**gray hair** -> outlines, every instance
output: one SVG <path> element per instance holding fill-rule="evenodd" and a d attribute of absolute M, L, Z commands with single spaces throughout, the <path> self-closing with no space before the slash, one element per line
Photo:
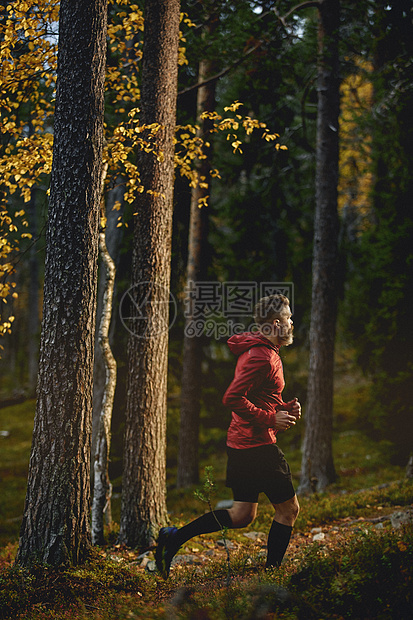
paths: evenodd
<path fill-rule="evenodd" d="M 255 306 L 254 311 L 254 319 L 257 324 L 261 325 L 272 322 L 274 320 L 280 317 L 282 313 L 290 303 L 288 298 L 281 294 L 274 294 L 260 299 Z"/>

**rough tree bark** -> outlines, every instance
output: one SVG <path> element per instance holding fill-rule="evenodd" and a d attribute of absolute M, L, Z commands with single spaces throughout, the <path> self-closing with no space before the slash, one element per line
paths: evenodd
<path fill-rule="evenodd" d="M 162 158 L 153 153 L 141 152 L 139 158 L 141 178 L 146 191 L 142 194 L 136 204 L 132 274 L 132 286 L 129 293 L 133 315 L 130 325 L 128 352 L 129 364 L 125 432 L 121 519 L 119 541 L 133 547 L 147 547 L 155 542 L 158 528 L 167 521 L 166 498 L 166 433 L 168 340 L 171 244 L 173 201 L 174 151 L 174 135 L 176 120 L 176 110 L 180 0 L 154 0 L 145 4 L 145 23 L 142 72 L 141 106 L 144 124 L 159 123 L 161 127 L 155 137 L 155 146 L 163 152 Z"/>
<path fill-rule="evenodd" d="M 202 378 L 201 368 L 202 356 L 202 338 L 194 335 L 191 325 L 194 320 L 193 310 L 189 304 L 186 314 L 184 338 L 179 439 L 177 480 L 177 488 L 184 488 L 199 482 L 199 422 L 201 402 Z M 192 189 L 191 198 L 188 249 L 187 276 L 187 288 L 192 282 L 203 281 L 206 277 L 206 267 L 205 254 L 208 226 L 208 215 L 206 206 L 200 207 L 200 200 L 210 195 L 211 174 L 211 147 L 205 149 L 206 158 L 199 161 L 197 165 L 198 175 L 203 178 L 202 188 L 198 185 Z M 198 88 L 197 99 L 197 108 L 198 124 L 200 128 L 199 135 L 205 138 L 212 144 L 212 135 L 209 135 L 212 123 L 210 119 L 201 120 L 201 113 L 215 110 L 215 100 L 216 80 Z M 201 60 L 199 65 L 198 82 L 201 83 L 213 74 L 215 63 L 210 60 Z"/>
<path fill-rule="evenodd" d="M 105 0 L 86 0 L 77 3 L 63 0 L 60 5 L 58 75 L 54 132 L 54 144 L 45 274 L 44 299 L 37 403 L 25 506 L 17 562 L 27 566 L 33 559 L 55 566 L 82 563 L 90 548 L 90 447 L 93 367 L 99 210 L 101 190 L 101 165 L 103 138 L 103 120 L 107 9 Z"/>
<path fill-rule="evenodd" d="M 314 230 L 312 285 L 312 303 L 310 333 L 310 357 L 303 451 L 299 492 L 321 491 L 336 478 L 332 450 L 334 350 L 337 308 L 337 295 L 336 278 L 339 228 L 337 208 L 337 199 L 339 136 L 338 128 L 339 106 L 339 59 L 338 44 L 340 7 L 339 0 L 324 0 L 319 2 L 319 50 L 317 86 L 318 98 L 316 165 L 316 206 Z"/>

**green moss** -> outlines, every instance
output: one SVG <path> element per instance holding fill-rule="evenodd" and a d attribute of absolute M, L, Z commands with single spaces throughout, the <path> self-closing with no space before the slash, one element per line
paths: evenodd
<path fill-rule="evenodd" d="M 35 400 L 29 400 L 21 404 L 0 409 L 0 429 L 8 434 L 0 437 L 0 479 L 2 483 L 2 492 L 0 496 L 0 546 L 6 545 L 9 541 L 16 540 L 19 532 L 21 519 L 23 512 L 27 481 L 28 466 L 30 454 L 35 408 Z"/>

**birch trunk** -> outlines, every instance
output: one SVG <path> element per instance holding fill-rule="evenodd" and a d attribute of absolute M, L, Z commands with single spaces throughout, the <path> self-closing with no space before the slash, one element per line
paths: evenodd
<path fill-rule="evenodd" d="M 115 264 L 107 248 L 106 241 L 106 230 L 105 217 L 102 212 L 101 221 L 101 229 L 99 235 L 99 251 L 105 273 L 105 282 L 101 315 L 98 336 L 98 340 L 105 368 L 105 383 L 97 432 L 94 460 L 94 487 L 92 507 L 92 545 L 104 544 L 104 514 L 109 525 L 112 521 L 111 514 L 111 502 L 112 486 L 110 482 L 108 469 L 110 449 L 111 423 L 117 375 L 117 364 L 112 352 L 109 340 L 109 333 L 112 315 L 113 296 L 116 272 Z"/>
<path fill-rule="evenodd" d="M 97 308 L 97 319 L 98 327 L 95 339 L 94 380 L 93 391 L 92 445 L 92 455 L 96 455 L 96 445 L 102 410 L 104 396 L 107 380 L 107 374 L 105 358 L 99 340 L 99 328 L 104 307 L 104 297 L 106 289 L 107 271 L 105 264 L 101 258 L 101 268 L 99 272 Z M 108 192 L 106 203 L 106 215 L 105 238 L 106 249 L 110 258 L 113 260 L 115 271 L 117 267 L 123 235 L 124 227 L 118 227 L 118 218 L 123 216 L 124 208 L 124 183 L 121 177 L 118 177 L 116 186 Z M 112 346 L 117 317 L 113 313 L 113 305 L 112 303 L 110 326 L 108 337 L 110 346 Z M 116 202 L 121 202 L 120 210 L 114 210 L 113 207 Z M 116 281 L 115 279 L 112 297 L 116 297 Z M 92 486 L 94 477 L 94 471 L 92 467 Z"/>

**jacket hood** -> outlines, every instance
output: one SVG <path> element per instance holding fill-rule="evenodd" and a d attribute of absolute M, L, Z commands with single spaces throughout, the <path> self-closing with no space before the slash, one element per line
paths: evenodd
<path fill-rule="evenodd" d="M 279 347 L 273 344 L 264 336 L 258 332 L 245 332 L 243 333 L 234 335 L 228 339 L 227 343 L 232 353 L 238 356 L 248 350 L 253 346 L 256 346 L 261 344 L 269 348 L 271 348 L 278 353 Z"/>

